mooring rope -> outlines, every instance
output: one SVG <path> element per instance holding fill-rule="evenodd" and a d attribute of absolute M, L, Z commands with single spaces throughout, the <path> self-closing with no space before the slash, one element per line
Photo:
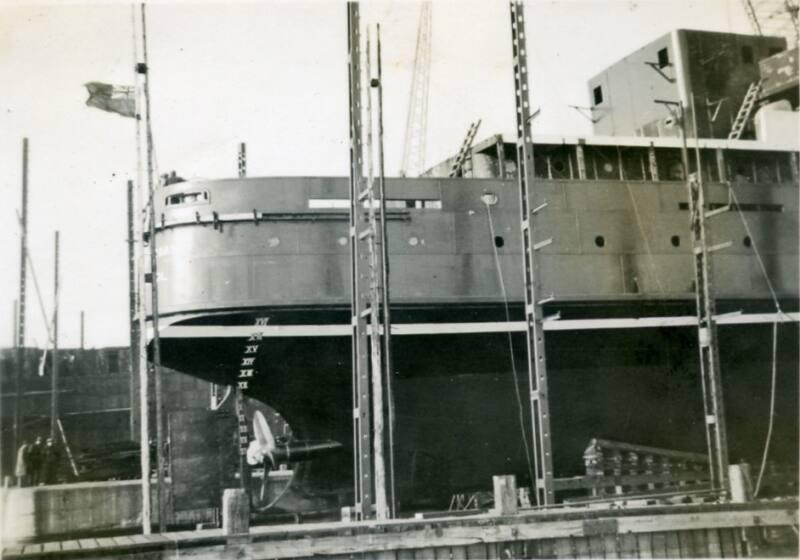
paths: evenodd
<path fill-rule="evenodd" d="M 775 414 L 775 401 L 777 378 L 777 357 L 778 329 L 779 317 L 784 314 L 782 310 L 775 290 L 767 272 L 765 264 L 759 250 L 755 239 L 752 234 L 747 220 L 742 211 L 732 183 L 728 183 L 730 195 L 748 237 L 762 274 L 765 280 L 776 310 L 776 317 L 773 323 L 770 401 L 767 434 L 765 440 L 761 463 L 753 497 L 758 496 L 765 471 L 773 431 Z"/>
<path fill-rule="evenodd" d="M 512 335 L 511 331 L 506 331 L 509 349 L 512 372 L 514 379 L 514 387 L 518 411 L 518 415 L 527 464 L 531 480 L 532 489 L 535 490 L 536 480 L 534 472 L 530 449 L 527 438 L 527 430 L 525 429 L 524 410 L 520 393 L 518 374 L 514 352 Z M 504 304 L 505 316 L 506 322 L 511 323 L 509 304 L 498 251 L 495 242 L 495 232 L 491 210 L 491 206 L 489 202 L 484 200 L 487 212 L 490 235 L 490 241 L 493 251 L 494 260 L 499 284 Z"/>
<path fill-rule="evenodd" d="M 640 213 L 632 191 L 630 183 L 626 181 L 625 183 L 629 197 L 631 201 L 638 228 L 644 244 L 645 249 L 653 276 L 660 293 L 664 294 L 664 289 L 656 269 L 656 266 L 652 251 L 642 222 Z"/>

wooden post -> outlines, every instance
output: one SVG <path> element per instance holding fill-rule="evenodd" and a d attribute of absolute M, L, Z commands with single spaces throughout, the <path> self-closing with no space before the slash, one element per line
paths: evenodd
<path fill-rule="evenodd" d="M 84 311 L 80 311 L 80 350 L 85 350 L 85 332 L 84 328 L 85 322 Z"/>
<path fill-rule="evenodd" d="M 733 464 L 728 467 L 731 498 L 731 502 L 736 503 L 744 503 L 752 500 L 753 494 L 752 480 L 750 474 L 750 465 L 745 463 Z"/>
<path fill-rule="evenodd" d="M 223 494 L 222 512 L 223 534 L 227 537 L 240 536 L 249 534 L 249 521 L 250 507 L 248 493 L 243 489 L 224 489 Z"/>
<path fill-rule="evenodd" d="M 54 282 L 54 298 L 53 327 L 52 331 L 53 341 L 51 383 L 51 401 L 50 424 L 50 437 L 55 443 L 57 435 L 58 407 L 58 369 L 59 364 L 58 345 L 58 323 L 59 301 L 59 232 L 55 231 L 55 238 Z"/>
<path fill-rule="evenodd" d="M 516 514 L 518 510 L 517 499 L 517 490 L 516 477 L 513 475 L 495 475 L 493 478 L 494 502 L 493 514 L 502 515 L 509 515 Z"/>

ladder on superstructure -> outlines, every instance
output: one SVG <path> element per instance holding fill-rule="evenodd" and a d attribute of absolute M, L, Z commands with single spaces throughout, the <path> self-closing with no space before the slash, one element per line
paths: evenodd
<path fill-rule="evenodd" d="M 453 178 L 462 176 L 464 165 L 468 158 L 471 158 L 471 148 L 481 122 L 480 118 L 478 121 L 471 123 L 454 162 L 448 177 Z"/>
<path fill-rule="evenodd" d="M 510 7 L 515 84 L 517 139 L 516 145 L 520 204 L 525 292 L 525 314 L 532 440 L 533 464 L 533 492 L 538 506 L 554 504 L 554 496 L 549 405 L 543 321 L 543 302 L 540 293 L 541 283 L 538 251 L 552 243 L 552 239 L 536 240 L 537 214 L 546 208 L 547 203 L 543 202 L 534 207 L 534 163 L 530 121 L 533 117 L 530 109 L 524 13 L 522 2 L 511 1 Z"/>
<path fill-rule="evenodd" d="M 385 519 L 391 514 L 387 497 L 386 470 L 384 458 L 384 395 L 383 378 L 387 376 L 389 367 L 388 352 L 382 352 L 381 329 L 387 349 L 390 332 L 388 317 L 388 266 L 385 248 L 385 201 L 382 176 L 382 150 L 379 188 L 380 192 L 376 195 L 373 170 L 372 117 L 370 86 L 380 88 L 380 77 L 374 81 L 369 76 L 369 42 L 367 38 L 366 58 L 367 90 L 363 89 L 359 11 L 357 2 L 348 2 L 349 89 L 350 93 L 350 198 L 349 229 L 351 273 L 351 315 L 353 368 L 355 508 L 357 519 Z M 368 131 L 366 146 L 361 135 L 364 129 Z M 383 304 L 384 310 L 382 326 L 380 310 Z M 364 177 L 365 162 L 368 168 L 368 176 Z M 363 118 L 366 113 L 366 127 Z"/>
<path fill-rule="evenodd" d="M 733 123 L 728 139 L 736 140 L 740 139 L 746 125 L 749 120 L 759 96 L 763 82 L 763 80 L 759 80 L 750 84 Z"/>

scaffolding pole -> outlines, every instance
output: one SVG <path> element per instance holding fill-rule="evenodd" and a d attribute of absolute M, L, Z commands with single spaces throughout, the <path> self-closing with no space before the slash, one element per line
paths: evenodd
<path fill-rule="evenodd" d="M 157 496 L 159 517 L 158 524 L 160 533 L 166 532 L 166 503 L 164 483 L 164 429 L 161 362 L 159 326 L 158 280 L 157 261 L 156 228 L 154 168 L 150 102 L 149 90 L 150 72 L 148 61 L 146 5 L 141 3 L 143 60 L 144 70 L 145 132 L 147 150 L 147 166 L 149 225 L 149 240 L 151 299 L 151 319 L 153 334 L 153 363 L 156 415 Z"/>
<path fill-rule="evenodd" d="M 365 520 L 374 516 L 375 496 L 374 492 L 371 408 L 370 349 L 366 316 L 370 313 L 368 299 L 369 291 L 368 254 L 361 249 L 360 233 L 362 208 L 361 193 L 366 191 L 366 183 L 363 172 L 364 162 L 364 149 L 362 139 L 362 120 L 363 106 L 359 7 L 357 2 L 348 2 L 348 65 L 349 87 L 350 142 L 349 231 L 351 282 L 351 317 L 353 413 L 355 518 Z"/>
<path fill-rule="evenodd" d="M 58 331 L 59 315 L 59 259 L 60 255 L 59 236 L 59 231 L 56 230 L 54 244 L 54 303 L 52 336 L 53 340 L 51 380 L 51 400 L 50 423 L 50 438 L 55 442 L 57 437 L 58 427 L 58 385 L 59 363 Z"/>
<path fill-rule="evenodd" d="M 681 103 L 682 141 L 682 149 L 684 153 L 691 225 L 692 245 L 694 260 L 696 307 L 698 322 L 698 340 L 706 432 L 709 460 L 710 477 L 712 489 L 728 491 L 728 452 L 723 393 L 717 332 L 715 303 L 712 288 L 712 277 L 710 254 L 714 248 L 708 246 L 706 234 L 706 205 L 704 201 L 704 189 L 699 145 L 695 136 L 696 172 L 689 174 L 685 129 L 683 122 L 685 112 Z M 693 95 L 690 108 L 693 121 L 693 130 L 697 130 Z M 716 248 L 724 248 L 724 242 Z"/>
<path fill-rule="evenodd" d="M 512 1 L 510 5 L 516 110 L 518 184 L 520 204 L 525 290 L 525 315 L 531 424 L 533 492 L 538 506 L 552 505 L 554 500 L 550 422 L 547 375 L 542 308 L 540 291 L 541 285 L 538 251 L 549 244 L 552 240 L 537 239 L 537 213 L 546 207 L 546 203 L 537 205 L 534 196 L 534 168 L 533 145 L 531 137 L 531 119 L 536 115 L 531 113 L 527 62 L 524 9 L 522 2 Z"/>
<path fill-rule="evenodd" d="M 28 139 L 23 137 L 22 152 L 22 203 L 20 224 L 21 228 L 20 270 L 16 341 L 15 380 L 15 397 L 13 413 L 13 431 L 12 449 L 15 454 L 20 445 L 22 406 L 22 379 L 25 367 L 24 351 L 25 339 L 26 317 L 27 243 L 28 215 L 28 178 L 29 162 Z"/>
<path fill-rule="evenodd" d="M 130 353 L 129 366 L 129 390 L 131 406 L 129 425 L 132 440 L 136 434 L 133 402 L 135 402 L 135 378 L 139 369 L 139 339 L 141 335 L 138 322 L 137 305 L 137 293 L 135 243 L 134 212 L 134 184 L 132 180 L 127 180 L 127 223 L 128 274 L 129 334 L 129 349 Z M 83 349 L 83 310 L 81 316 L 81 349 Z"/>

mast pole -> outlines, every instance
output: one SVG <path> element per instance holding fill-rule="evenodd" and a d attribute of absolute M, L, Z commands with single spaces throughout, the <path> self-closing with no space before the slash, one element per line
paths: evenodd
<path fill-rule="evenodd" d="M 58 375 L 59 371 L 58 338 L 59 295 L 59 258 L 60 254 L 59 239 L 59 231 L 55 231 L 55 238 L 54 279 L 54 297 L 53 328 L 52 332 L 53 342 L 52 361 L 51 384 L 51 400 L 50 423 L 50 438 L 55 442 L 57 436 L 58 404 Z"/>
<path fill-rule="evenodd" d="M 85 350 L 85 340 L 84 333 L 85 335 L 84 327 L 85 321 L 84 312 L 85 311 L 81 310 L 80 315 L 80 350 Z"/>
<path fill-rule="evenodd" d="M 149 241 L 151 292 L 151 318 L 153 333 L 153 362 L 156 404 L 156 444 L 157 466 L 157 489 L 159 520 L 158 518 L 159 532 L 166 532 L 166 510 L 164 480 L 164 447 L 162 381 L 159 328 L 157 254 L 156 233 L 155 194 L 152 133 L 149 88 L 150 76 L 148 62 L 146 17 L 146 5 L 141 3 L 143 60 L 144 66 L 144 86 L 143 91 L 145 103 L 145 131 L 147 150 L 147 172 L 149 208 Z"/>
<path fill-rule="evenodd" d="M 21 231 L 20 272 L 17 323 L 17 330 L 15 374 L 15 395 L 14 406 L 12 451 L 16 453 L 20 443 L 22 408 L 22 379 L 25 367 L 24 353 L 26 318 L 27 242 L 28 216 L 28 176 L 29 164 L 28 139 L 23 137 L 22 152 L 22 190 Z"/>

